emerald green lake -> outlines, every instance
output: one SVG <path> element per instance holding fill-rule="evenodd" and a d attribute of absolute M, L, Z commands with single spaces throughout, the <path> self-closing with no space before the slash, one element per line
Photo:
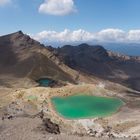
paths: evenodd
<path fill-rule="evenodd" d="M 39 83 L 39 86 L 48 87 L 49 85 L 49 84 L 53 81 L 46 78 L 43 78 L 36 81 Z"/>
<path fill-rule="evenodd" d="M 52 102 L 55 108 L 58 113 L 59 114 L 64 117 L 67 118 L 71 119 L 86 118 L 103 117 L 111 115 L 116 112 L 117 112 L 119 108 L 123 105 L 124 105 L 124 103 L 121 99 L 115 98 L 99 97 L 95 96 L 81 95 L 75 95 L 77 96 L 59 97 L 54 97 L 52 98 Z"/>

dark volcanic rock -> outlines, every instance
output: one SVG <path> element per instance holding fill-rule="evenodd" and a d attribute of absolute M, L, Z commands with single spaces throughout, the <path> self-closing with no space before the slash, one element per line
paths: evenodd
<path fill-rule="evenodd" d="M 109 52 L 103 48 L 104 47 L 98 45 L 94 46 L 91 46 L 87 44 L 82 44 L 78 46 L 70 46 L 68 45 L 57 49 L 57 54 L 60 59 L 67 65 L 72 68 L 95 76 L 101 78 L 115 82 L 120 83 L 131 88 L 135 89 L 140 91 L 139 86 L 140 88 L 140 57 L 135 57 L 123 55 L 116 53 Z"/>
<path fill-rule="evenodd" d="M 51 122 L 51 120 L 47 118 L 46 118 L 42 120 L 44 121 L 43 122 L 45 126 L 46 131 L 50 133 L 56 134 L 60 134 L 60 132 L 59 125 L 55 124 L 56 123 Z"/>

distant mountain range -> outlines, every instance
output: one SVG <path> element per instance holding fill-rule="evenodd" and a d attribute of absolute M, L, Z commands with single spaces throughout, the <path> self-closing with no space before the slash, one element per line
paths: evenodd
<path fill-rule="evenodd" d="M 95 83 L 98 79 L 108 80 L 112 82 L 116 82 L 134 89 L 140 91 L 140 57 L 123 55 L 118 53 L 114 53 L 106 50 L 106 49 L 99 45 L 92 46 L 94 45 L 83 44 L 75 46 L 67 45 L 63 47 L 59 48 L 54 48 L 50 46 L 45 46 L 27 36 L 20 31 L 18 32 L 3 36 L 0 37 L 0 86 L 5 86 L 10 87 L 14 85 L 21 87 L 24 85 L 25 86 L 35 83 L 36 80 L 42 77 L 46 77 L 51 78 L 55 80 L 60 80 L 64 82 L 74 83 L 83 82 L 91 82 Z M 27 79 L 29 80 L 27 83 Z"/>
<path fill-rule="evenodd" d="M 104 49 L 105 47 L 108 51 L 109 50 L 120 53 L 127 55 L 136 56 L 140 56 L 140 44 L 134 43 L 102 43 L 100 44 L 104 46 Z"/>
<path fill-rule="evenodd" d="M 98 42 L 94 41 L 96 42 L 90 42 L 86 43 L 92 45 L 90 46 L 100 45 L 102 46 L 106 49 L 114 52 L 119 53 L 126 55 L 135 56 L 140 56 L 140 44 L 138 43 L 110 43 Z M 55 47 L 57 48 L 58 47 L 64 46 L 68 44 L 64 43 L 60 43 L 60 42 L 55 43 L 49 42 L 49 45 L 51 45 L 51 44 Z M 78 45 L 82 43 L 78 42 L 73 43 L 69 42 L 68 45 L 78 46 Z M 44 43 L 47 45 L 48 45 L 48 43 Z"/>

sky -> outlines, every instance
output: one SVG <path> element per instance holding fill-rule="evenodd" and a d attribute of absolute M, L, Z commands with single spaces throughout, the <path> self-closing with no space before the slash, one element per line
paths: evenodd
<path fill-rule="evenodd" d="M 90 42 L 94 41 L 105 42 L 127 42 L 140 43 L 140 0 L 0 0 L 0 35 L 2 35 L 21 30 L 25 33 L 31 35 L 35 39 L 42 42 Z"/>

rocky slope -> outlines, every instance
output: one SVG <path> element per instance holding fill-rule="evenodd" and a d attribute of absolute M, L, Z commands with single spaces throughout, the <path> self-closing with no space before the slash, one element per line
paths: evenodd
<path fill-rule="evenodd" d="M 106 50 L 101 46 L 91 46 L 87 44 L 82 44 L 78 46 L 70 46 L 68 45 L 61 48 L 58 48 L 57 51 L 59 58 L 67 65 L 72 68 L 76 70 L 80 70 L 81 71 L 95 76 L 103 79 L 108 80 L 119 83 L 134 89 L 140 91 L 140 57 L 132 57 L 110 52 Z"/>
<path fill-rule="evenodd" d="M 48 48 L 36 41 L 32 39 L 27 35 L 23 34 L 20 30 L 18 32 L 3 36 L 0 37 L 0 86 L 4 86 L 11 87 L 15 85 L 15 87 L 26 87 L 35 84 L 34 81 L 42 77 L 49 77 L 55 80 L 60 80 L 65 82 L 67 81 L 73 83 L 75 82 L 75 78 L 78 74 L 79 73 L 75 71 L 66 66 L 62 63 L 59 60 Z"/>
<path fill-rule="evenodd" d="M 18 32 L 3 36 L 0 37 L 0 86 L 13 87 L 30 87 L 36 85 L 35 80 L 40 79 L 38 78 L 46 77 L 54 79 L 54 80 L 72 83 L 84 82 L 89 83 L 99 83 L 97 81 L 108 80 L 119 83 L 134 89 L 140 91 L 140 57 L 132 57 L 114 53 L 106 51 L 102 46 L 90 46 L 86 44 L 82 44 L 78 46 L 70 46 L 68 45 L 61 48 L 56 49 L 52 47 L 43 45 L 36 41 L 32 39 L 27 35 L 23 34 L 22 31 L 18 31 Z"/>

